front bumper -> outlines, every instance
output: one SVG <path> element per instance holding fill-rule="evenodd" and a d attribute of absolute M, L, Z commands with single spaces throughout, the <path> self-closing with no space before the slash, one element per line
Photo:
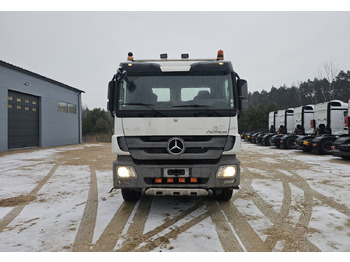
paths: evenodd
<path fill-rule="evenodd" d="M 334 150 L 332 154 L 333 156 L 344 157 L 350 157 L 350 151 L 346 152 L 347 151 Z"/>
<path fill-rule="evenodd" d="M 144 163 L 138 163 L 134 162 L 131 156 L 118 156 L 116 160 L 113 163 L 113 182 L 114 188 L 128 188 L 135 189 L 160 188 L 193 188 L 202 189 L 225 188 L 237 188 L 240 183 L 240 162 L 236 157 L 236 155 L 224 155 L 215 163 L 187 164 L 181 164 L 181 159 L 175 164 L 155 164 L 154 162 L 150 164 Z M 217 178 L 216 174 L 220 166 L 236 165 L 236 176 L 232 178 Z M 136 172 L 137 178 L 121 178 L 117 176 L 116 171 L 118 166 L 132 166 Z M 185 169 L 186 171 L 184 175 L 176 175 L 170 176 L 166 174 L 164 170 L 170 170 L 168 169 L 178 170 Z M 167 183 L 167 178 L 174 178 L 172 183 Z M 156 183 L 155 178 L 161 179 L 162 183 Z M 180 178 L 185 178 L 185 182 L 178 182 Z M 197 182 L 192 182 L 192 178 L 196 178 Z"/>

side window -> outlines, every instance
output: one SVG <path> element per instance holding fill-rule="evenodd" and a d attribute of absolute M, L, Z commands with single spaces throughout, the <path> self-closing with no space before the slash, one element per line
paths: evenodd
<path fill-rule="evenodd" d="M 57 111 L 60 112 L 65 112 L 69 111 L 67 109 L 67 103 L 63 102 L 61 102 L 59 101 L 57 105 Z"/>
<path fill-rule="evenodd" d="M 76 112 L 76 105 L 70 104 L 68 104 L 68 112 L 71 113 L 75 114 Z"/>
<path fill-rule="evenodd" d="M 71 113 L 75 114 L 77 111 L 76 105 L 67 103 L 65 102 L 59 101 L 57 104 L 57 111 L 60 112 Z"/>

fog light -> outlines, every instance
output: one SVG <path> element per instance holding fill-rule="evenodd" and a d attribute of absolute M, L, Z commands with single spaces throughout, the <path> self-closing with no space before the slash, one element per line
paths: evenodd
<path fill-rule="evenodd" d="M 121 166 L 117 167 L 117 176 L 120 178 L 136 178 L 136 173 L 133 167 L 129 166 Z"/>
<path fill-rule="evenodd" d="M 236 176 L 237 172 L 237 167 L 235 166 L 220 166 L 217 172 L 216 177 L 219 178 L 231 178 Z"/>

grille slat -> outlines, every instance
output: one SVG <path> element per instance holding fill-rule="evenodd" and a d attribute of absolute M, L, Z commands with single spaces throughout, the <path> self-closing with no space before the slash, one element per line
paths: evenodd
<path fill-rule="evenodd" d="M 146 136 L 144 137 L 126 137 L 126 142 L 132 157 L 139 160 L 155 159 L 164 160 L 172 160 L 179 159 L 183 160 L 196 158 L 197 159 L 215 159 L 219 158 L 226 144 L 227 136 L 178 136 L 183 140 L 185 144 L 186 149 L 183 154 L 177 155 L 173 155 L 168 152 L 167 148 L 169 140 L 176 136 Z"/>

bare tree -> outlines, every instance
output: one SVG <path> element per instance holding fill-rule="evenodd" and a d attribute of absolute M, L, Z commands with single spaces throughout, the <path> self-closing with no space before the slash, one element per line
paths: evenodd
<path fill-rule="evenodd" d="M 339 74 L 339 70 L 335 64 L 334 65 L 334 60 L 332 61 L 324 62 L 323 65 L 326 76 L 326 80 L 327 79 L 329 83 L 329 87 L 330 99 L 334 99 L 335 92 L 334 87 L 334 85 L 332 85 L 332 82 L 336 80 L 336 76 Z"/>

